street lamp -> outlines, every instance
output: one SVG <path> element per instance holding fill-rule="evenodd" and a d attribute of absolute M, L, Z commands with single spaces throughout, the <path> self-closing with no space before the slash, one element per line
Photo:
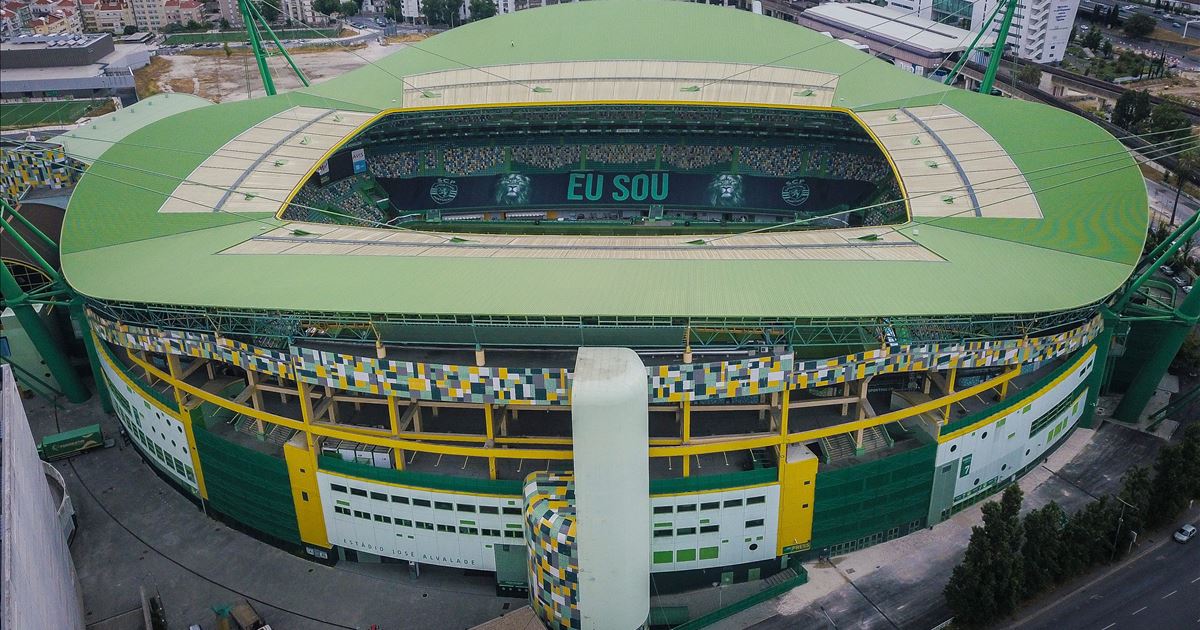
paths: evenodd
<path fill-rule="evenodd" d="M 1182 37 L 1186 39 L 1187 30 L 1189 25 L 1193 23 L 1200 22 L 1200 19 L 1196 19 L 1194 20 L 1190 20 L 1185 22 L 1184 27 L 1182 33 Z"/>

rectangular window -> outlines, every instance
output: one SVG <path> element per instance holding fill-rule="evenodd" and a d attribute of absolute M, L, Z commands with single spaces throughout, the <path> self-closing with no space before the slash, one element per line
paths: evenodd
<path fill-rule="evenodd" d="M 469 504 L 463 504 L 456 504 L 457 511 L 463 512 L 476 513 L 476 506 Z"/>
<path fill-rule="evenodd" d="M 361 519 L 370 520 L 370 514 L 360 511 L 354 510 L 354 516 Z"/>
<path fill-rule="evenodd" d="M 662 530 L 656 530 L 652 533 L 654 538 L 663 538 L 672 536 L 672 530 L 668 529 Z"/>
<path fill-rule="evenodd" d="M 370 492 L 370 498 L 374 500 L 382 501 L 387 502 L 389 497 L 383 493 L 374 492 Z"/>
<path fill-rule="evenodd" d="M 719 547 L 705 547 L 699 549 L 699 560 L 709 560 L 718 558 L 719 552 Z"/>
<path fill-rule="evenodd" d="M 700 533 L 713 533 L 719 531 L 719 525 L 707 525 L 700 527 Z"/>
<path fill-rule="evenodd" d="M 719 509 L 720 506 L 719 502 L 705 502 L 700 504 L 700 510 L 710 510 Z"/>
<path fill-rule="evenodd" d="M 356 488 L 350 488 L 350 494 L 357 496 L 366 497 L 369 495 L 365 490 Z"/>
<path fill-rule="evenodd" d="M 456 529 L 454 526 L 439 524 L 437 526 L 437 531 L 451 533 L 455 533 Z"/>
<path fill-rule="evenodd" d="M 765 520 L 761 519 L 753 519 L 745 522 L 745 528 L 758 527 L 763 526 Z"/>
<path fill-rule="evenodd" d="M 673 512 L 673 507 L 668 505 L 666 506 L 656 506 L 652 509 L 654 514 L 669 514 Z"/>
<path fill-rule="evenodd" d="M 444 510 L 452 510 L 453 508 L 452 504 L 448 502 L 435 501 L 434 504 L 435 509 Z"/>
<path fill-rule="evenodd" d="M 427 522 L 417 521 L 414 524 L 416 528 L 420 529 L 429 530 L 434 530 L 433 524 Z"/>
<path fill-rule="evenodd" d="M 502 510 L 503 514 L 508 515 L 520 515 L 521 513 L 520 508 L 514 507 L 504 507 Z"/>
<path fill-rule="evenodd" d="M 676 551 L 676 562 L 694 561 L 696 558 L 696 549 L 682 549 Z"/>
<path fill-rule="evenodd" d="M 469 535 L 478 535 L 478 529 L 471 527 L 459 527 L 459 533 Z"/>
<path fill-rule="evenodd" d="M 653 551 L 653 563 L 657 564 L 670 563 L 673 559 L 673 553 L 670 549 L 665 551 Z"/>
<path fill-rule="evenodd" d="M 746 500 L 746 505 L 750 505 L 763 504 L 765 503 L 765 496 L 756 496 L 752 497 L 748 497 Z"/>
<path fill-rule="evenodd" d="M 724 508 L 738 507 L 742 506 L 742 499 L 733 499 L 724 501 Z"/>
<path fill-rule="evenodd" d="M 413 527 L 413 522 L 408 519 L 396 519 L 396 524 L 406 527 Z"/>
<path fill-rule="evenodd" d="M 350 515 L 351 511 L 348 509 L 340 506 L 335 506 L 334 511 L 339 514 Z"/>
<path fill-rule="evenodd" d="M 391 524 L 391 518 L 387 516 L 383 515 L 375 515 L 374 519 L 376 522 L 380 522 L 384 523 Z"/>
<path fill-rule="evenodd" d="M 343 485 L 335 484 L 331 484 L 331 490 L 335 492 L 343 493 L 347 493 L 347 487 Z"/>
<path fill-rule="evenodd" d="M 695 512 L 698 507 L 694 504 L 690 504 L 688 505 L 680 505 L 676 507 L 676 511 L 681 513 L 686 512 Z"/>
<path fill-rule="evenodd" d="M 692 527 L 685 528 L 681 528 L 676 531 L 676 535 L 680 536 L 687 535 L 694 535 L 696 532 L 696 528 Z"/>
<path fill-rule="evenodd" d="M 401 504 L 409 504 L 409 500 L 408 497 L 395 495 L 391 495 L 391 502 Z"/>
<path fill-rule="evenodd" d="M 486 529 L 488 528 L 482 529 L 483 536 L 501 537 L 501 531 L 497 529 Z"/>
<path fill-rule="evenodd" d="M 522 538 L 524 534 L 520 531 L 509 530 L 504 532 L 504 536 L 510 538 Z"/>
<path fill-rule="evenodd" d="M 421 499 L 415 499 L 415 497 L 412 501 L 412 505 L 420 507 L 431 507 L 431 503 L 429 500 Z"/>
<path fill-rule="evenodd" d="M 483 514 L 499 514 L 499 509 L 495 506 L 479 506 L 479 512 Z"/>

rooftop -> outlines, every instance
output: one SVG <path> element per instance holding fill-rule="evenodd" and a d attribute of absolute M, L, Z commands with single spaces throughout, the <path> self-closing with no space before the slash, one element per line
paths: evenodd
<path fill-rule="evenodd" d="M 457 28 L 324 83 L 271 97 L 202 107 L 156 120 L 123 136 L 98 158 L 76 189 L 63 227 L 63 270 L 74 287 L 94 298 L 149 303 L 248 308 L 418 314 L 677 316 L 714 317 L 880 317 L 904 315 L 1027 313 L 1067 309 L 1098 302 L 1122 284 L 1140 255 L 1147 221 L 1146 194 L 1139 169 L 1119 142 L 1087 120 L 1043 105 L 964 92 L 902 71 L 816 32 L 775 19 L 701 4 L 664 1 L 606 0 L 558 5 L 489 18 Z M 807 73 L 827 88 L 796 92 L 880 125 L 905 125 L 912 141 L 884 148 L 890 154 L 919 145 L 935 154 L 976 153 L 980 142 L 995 147 L 996 169 L 1020 180 L 1023 192 L 1003 195 L 1008 186 L 993 184 L 979 189 L 997 198 L 980 213 L 926 209 L 894 233 L 933 255 L 914 259 L 797 260 L 641 259 L 621 255 L 561 258 L 551 253 L 498 261 L 469 255 L 416 256 L 399 252 L 363 257 L 335 248 L 232 254 L 228 251 L 282 226 L 270 205 L 235 211 L 164 212 L 185 182 L 226 145 L 296 108 L 341 112 L 327 118 L 447 105 L 411 90 L 399 78 L 484 85 L 548 63 L 639 61 L 636 77 L 671 100 L 784 107 L 804 105 L 786 94 L 763 104 L 730 88 L 739 81 L 721 67 L 755 66 Z M 918 173 L 929 158 L 910 157 L 898 170 L 906 187 L 931 191 L 962 186 L 949 168 L 935 175 Z M 505 79 L 506 105 L 553 104 L 565 91 L 521 90 Z M 679 62 L 706 63 L 713 82 L 681 81 L 673 73 Z M 446 91 L 459 108 L 488 101 L 489 88 Z M 609 93 L 572 88 L 573 104 Z M 570 82 L 604 84 L 612 78 L 578 76 Z M 644 100 L 636 93 L 621 102 Z"/>
<path fill-rule="evenodd" d="M 974 36 L 973 32 L 916 16 L 909 11 L 866 3 L 838 3 L 830 2 L 805 10 L 802 15 L 829 24 L 843 26 L 855 32 L 862 31 L 890 43 L 927 52 L 945 54 L 965 50 Z M 981 39 L 977 46 L 983 47 L 990 46 L 995 38 L 989 34 Z"/>

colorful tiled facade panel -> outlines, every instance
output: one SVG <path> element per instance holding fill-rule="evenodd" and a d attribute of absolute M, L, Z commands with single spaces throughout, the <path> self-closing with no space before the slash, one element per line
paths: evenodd
<path fill-rule="evenodd" d="M 0 152 L 0 196 L 10 203 L 15 203 L 28 188 L 43 188 L 60 189 L 74 186 L 78 178 L 78 165 L 68 160 L 62 147 L 57 145 L 22 145 L 21 151 L 7 148 Z"/>
<path fill-rule="evenodd" d="M 550 630 L 572 630 L 581 628 L 578 582 L 579 558 L 576 543 L 576 524 L 573 475 L 544 472 L 536 472 L 527 477 L 524 487 L 526 534 L 531 605 Z"/>
<path fill-rule="evenodd" d="M 571 372 L 561 368 L 522 368 L 484 367 L 385 360 L 291 346 L 290 351 L 275 351 L 207 334 L 122 325 L 88 311 L 92 327 L 102 339 L 124 347 L 218 360 L 258 372 L 345 390 L 419 400 L 514 405 L 570 405 Z M 871 375 L 936 369 L 994 367 L 1036 362 L 1064 356 L 1089 344 L 1101 330 L 1102 322 L 1098 316 L 1083 325 L 1056 335 L 1019 339 L 959 343 L 890 345 L 874 350 L 829 359 L 796 361 L 792 353 L 734 361 L 648 367 L 648 386 L 651 403 L 695 402 L 776 392 L 789 388 L 823 387 L 861 379 Z"/>

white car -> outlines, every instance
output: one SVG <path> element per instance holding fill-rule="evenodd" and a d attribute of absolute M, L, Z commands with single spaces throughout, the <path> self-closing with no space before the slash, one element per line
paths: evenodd
<path fill-rule="evenodd" d="M 1197 530 L 1196 526 L 1189 524 L 1183 526 L 1172 535 L 1176 541 L 1182 543 L 1186 543 L 1196 536 Z"/>
<path fill-rule="evenodd" d="M 1175 274 L 1173 270 L 1170 266 L 1164 265 L 1160 267 L 1160 271 L 1164 274 L 1170 276 Z"/>

